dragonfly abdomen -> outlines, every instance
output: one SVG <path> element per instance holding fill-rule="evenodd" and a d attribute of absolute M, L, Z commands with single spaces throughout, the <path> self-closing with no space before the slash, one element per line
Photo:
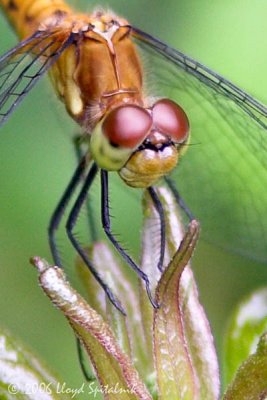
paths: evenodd
<path fill-rule="evenodd" d="M 18 35 L 22 39 L 30 35 L 38 29 L 40 24 L 48 18 L 53 17 L 56 19 L 60 18 L 71 12 L 71 8 L 65 3 L 61 0 L 0 0 L 0 3 L 9 19 L 12 25 L 15 29 Z"/>

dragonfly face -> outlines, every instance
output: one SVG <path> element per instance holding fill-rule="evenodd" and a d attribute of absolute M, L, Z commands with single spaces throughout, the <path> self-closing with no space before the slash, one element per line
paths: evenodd
<path fill-rule="evenodd" d="M 151 107 L 147 109 L 134 105 L 123 105 L 113 109 L 92 133 L 90 141 L 90 149 L 99 166 L 107 170 L 118 170 L 121 177 L 129 186 L 136 187 L 149 187 L 157 180 L 171 171 L 176 165 L 178 161 L 178 154 L 185 145 L 188 138 L 189 128 L 189 123 L 185 113 L 177 104 L 167 99 L 163 99 L 158 101 Z"/>

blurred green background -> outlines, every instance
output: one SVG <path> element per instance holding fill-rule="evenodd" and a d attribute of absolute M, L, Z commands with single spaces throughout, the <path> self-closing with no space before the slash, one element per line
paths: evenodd
<path fill-rule="evenodd" d="M 29 256 L 39 255 L 51 260 L 48 249 L 47 228 L 49 218 L 75 166 L 75 160 L 71 140 L 72 135 L 78 130 L 52 95 L 47 81 L 42 81 L 27 97 L 2 130 L 0 140 L 0 306 L 1 324 L 9 329 L 33 348 L 73 387 L 78 387 L 82 379 L 77 360 L 74 338 L 63 317 L 53 308 L 38 287 L 36 271 L 28 264 Z M 172 0 L 165 2 L 158 0 L 135 1 L 111 0 L 100 5 L 110 8 L 127 18 L 135 25 L 155 35 L 223 75 L 267 104 L 266 75 L 267 55 L 265 42 L 266 36 L 267 4 L 265 0 L 244 1 Z M 222 337 L 229 312 L 240 297 L 254 288 L 267 283 L 267 267 L 222 251 L 201 242 L 195 258 L 194 266 L 202 301 L 207 311 L 215 335 L 217 348 L 221 353 Z M 0 19 L 1 54 L 16 44 L 16 38 L 2 15 Z M 131 227 L 134 219 L 129 216 L 129 193 L 121 187 L 119 195 L 122 206 L 122 220 L 130 221 Z M 71 1 L 76 7 L 84 11 L 92 9 L 99 2 Z M 64 248 L 63 235 L 59 243 Z"/>

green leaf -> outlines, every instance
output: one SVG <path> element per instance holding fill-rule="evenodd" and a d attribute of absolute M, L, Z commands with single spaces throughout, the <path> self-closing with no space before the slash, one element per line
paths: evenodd
<path fill-rule="evenodd" d="M 83 298 L 72 288 L 66 280 L 62 270 L 56 267 L 50 266 L 43 260 L 37 257 L 32 261 L 39 271 L 39 281 L 42 288 L 54 304 L 62 311 L 87 351 L 99 382 L 103 391 L 106 387 L 105 396 L 105 400 L 151 400 L 151 397 L 143 382 L 141 381 L 137 371 L 128 355 L 121 350 L 109 326 L 104 320 L 101 315 L 91 308 Z"/>
<path fill-rule="evenodd" d="M 149 353 L 145 339 L 141 319 L 137 287 L 133 287 L 136 282 L 133 283 L 125 273 L 125 270 L 114 255 L 110 248 L 103 242 L 94 242 L 88 251 L 90 259 L 102 278 L 108 285 L 119 300 L 127 315 L 126 317 L 113 306 L 101 287 L 96 283 L 94 278 L 83 261 L 79 258 L 76 264 L 82 281 L 86 289 L 88 296 L 88 302 L 94 309 L 98 311 L 101 315 L 109 324 L 114 334 L 121 349 L 131 357 L 142 378 L 146 377 L 148 373 L 148 365 L 154 363 L 152 355 L 149 363 Z M 151 337 L 149 342 L 152 344 Z"/>
<path fill-rule="evenodd" d="M 124 315 L 113 306 L 100 285 L 96 283 L 95 279 L 81 258 L 77 258 L 76 266 L 82 283 L 86 289 L 86 293 L 88 298 L 88 302 L 109 324 L 113 331 L 122 350 L 131 356 L 131 352 L 126 320 Z M 123 296 L 124 293 L 120 290 L 128 290 L 129 296 L 132 300 L 132 291 L 129 283 L 124 279 L 121 267 L 118 263 L 112 252 L 105 243 L 99 241 L 92 244 L 89 249 L 85 250 L 94 266 L 103 280 L 107 284 L 114 294 L 118 303 L 126 310 L 127 297 Z M 124 299 L 123 304 L 119 299 L 119 294 Z"/>
<path fill-rule="evenodd" d="M 189 231 L 184 238 L 179 249 L 174 256 L 168 267 L 164 272 L 160 280 L 156 290 L 156 299 L 160 307 L 154 314 L 154 338 L 155 358 L 160 398 L 163 400 L 172 398 L 181 400 L 197 398 L 198 392 L 198 381 L 195 375 L 188 350 L 185 340 L 183 325 L 183 317 L 181 309 L 179 305 L 179 291 L 180 277 L 190 258 L 196 242 L 198 233 L 198 227 L 194 222 L 190 227 Z"/>
<path fill-rule="evenodd" d="M 267 397 L 267 333 L 264 333 L 260 339 L 257 349 L 256 353 L 250 356 L 241 366 L 238 370 L 235 378 L 233 382 L 225 394 L 222 400 L 265 400 Z"/>
<path fill-rule="evenodd" d="M 30 400 L 34 399 L 47 400 L 66 400 L 72 398 L 64 394 L 63 386 L 56 378 L 52 376 L 48 370 L 42 364 L 35 355 L 16 339 L 2 329 L 0 332 L 0 396 L 1 400 L 15 399 L 20 400 Z"/>
<path fill-rule="evenodd" d="M 267 288 L 262 288 L 247 296 L 244 300 L 239 303 L 234 312 L 229 323 L 225 338 L 224 365 L 224 373 L 225 383 L 228 384 L 233 378 L 239 366 L 247 359 L 249 355 L 255 352 L 258 339 L 267 329 Z"/>
<path fill-rule="evenodd" d="M 143 242 L 142 267 L 149 276 L 152 288 L 156 287 L 157 300 L 160 305 L 160 309 L 153 312 L 145 300 L 145 295 L 143 295 L 142 310 L 147 339 L 152 336 L 150 314 L 154 315 L 154 348 L 160 399 L 193 399 L 214 400 L 218 398 L 220 385 L 218 363 L 212 335 L 210 329 L 209 324 L 202 306 L 199 302 L 197 288 L 192 271 L 188 264 L 196 245 L 199 229 L 197 221 L 192 221 L 185 235 L 177 207 L 177 202 L 170 191 L 165 188 L 158 188 L 158 193 L 164 210 L 166 231 L 166 252 L 164 260 L 165 271 L 160 279 L 160 272 L 155 270 L 155 263 L 158 258 L 159 239 L 158 235 L 152 236 L 151 232 L 159 222 L 158 214 L 155 210 L 152 201 L 147 195 L 144 200 L 145 216 L 143 235 Z M 174 253 L 173 259 L 169 261 Z"/>

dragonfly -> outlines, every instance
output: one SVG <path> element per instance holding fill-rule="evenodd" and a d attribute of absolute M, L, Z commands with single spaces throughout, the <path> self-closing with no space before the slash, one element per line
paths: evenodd
<path fill-rule="evenodd" d="M 82 127 L 81 143 L 87 145 L 88 151 L 83 155 L 74 174 L 51 219 L 49 227 L 49 240 L 52 254 L 56 265 L 62 266 L 55 236 L 64 212 L 78 184 L 82 181 L 82 187 L 70 212 L 67 223 L 67 232 L 70 240 L 114 305 L 124 313 L 122 306 L 95 269 L 73 232 L 79 214 L 98 172 L 101 180 L 101 212 L 103 228 L 114 246 L 144 282 L 151 302 L 156 307 L 149 285 L 149 279 L 116 239 L 112 232 L 109 213 L 109 174 L 117 172 L 126 185 L 148 190 L 160 218 L 161 251 L 157 266 L 162 269 L 165 242 L 164 219 L 161 203 L 154 186 L 161 179 L 165 179 L 189 218 L 194 215 L 200 220 L 204 237 L 231 251 L 266 262 L 267 258 L 267 220 L 266 213 L 267 195 L 265 189 L 267 182 L 267 108 L 235 85 L 203 65 L 112 13 L 106 13 L 99 9 L 89 14 L 75 12 L 68 4 L 60 0 L 50 1 L 0 0 L 1 6 L 22 41 L 0 58 L 0 124 L 3 125 L 41 77 L 48 73 L 57 96 L 65 105 L 67 113 Z M 143 53 L 151 64 L 150 75 L 155 76 L 152 93 L 149 89 L 149 77 L 145 77 L 142 62 Z"/>

